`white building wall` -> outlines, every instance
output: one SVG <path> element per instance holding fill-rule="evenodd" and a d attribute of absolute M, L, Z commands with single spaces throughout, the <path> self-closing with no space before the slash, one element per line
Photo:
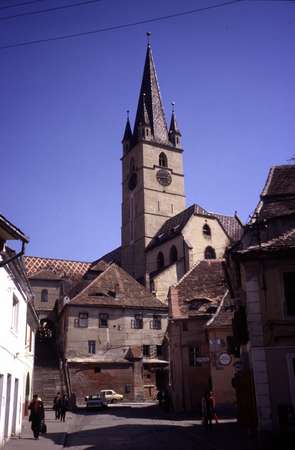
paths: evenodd
<path fill-rule="evenodd" d="M 12 434 L 17 435 L 21 432 L 27 373 L 30 373 L 30 384 L 32 379 L 33 365 L 33 345 L 30 353 L 26 346 L 27 308 L 27 300 L 24 294 L 19 290 L 11 276 L 4 266 L 0 270 L 0 293 L 1 303 L 0 326 L 0 446 L 3 446 L 5 442 Z M 18 303 L 17 317 L 15 321 L 15 328 L 13 325 L 13 297 Z"/>

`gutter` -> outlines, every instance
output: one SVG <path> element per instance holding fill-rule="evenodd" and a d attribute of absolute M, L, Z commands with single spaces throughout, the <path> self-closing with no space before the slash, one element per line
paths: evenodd
<path fill-rule="evenodd" d="M 7 265 L 16 259 L 24 255 L 25 251 L 25 245 L 26 243 L 23 239 L 22 243 L 22 247 L 20 252 L 14 255 L 6 260 L 4 260 L 0 261 L 0 268 L 5 266 Z"/>

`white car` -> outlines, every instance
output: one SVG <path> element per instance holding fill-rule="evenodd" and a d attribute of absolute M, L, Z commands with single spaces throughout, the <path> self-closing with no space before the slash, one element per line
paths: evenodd
<path fill-rule="evenodd" d="M 94 394 L 96 395 L 90 395 L 85 397 L 86 404 L 86 408 L 98 408 L 103 409 L 107 408 L 107 403 L 105 399 L 102 395 L 98 394 Z"/>
<path fill-rule="evenodd" d="M 101 396 L 105 399 L 106 403 L 114 403 L 119 402 L 123 400 L 123 395 L 121 394 L 116 393 L 115 391 L 111 389 L 106 389 L 108 390 L 101 390 L 100 392 Z"/>

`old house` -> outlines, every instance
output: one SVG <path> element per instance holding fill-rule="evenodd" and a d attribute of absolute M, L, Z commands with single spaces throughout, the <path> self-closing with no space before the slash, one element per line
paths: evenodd
<path fill-rule="evenodd" d="M 170 377 L 172 402 L 175 410 L 180 411 L 200 410 L 202 394 L 211 386 L 210 359 L 209 343 L 206 332 L 206 323 L 212 318 L 226 293 L 225 277 L 223 267 L 223 260 L 204 260 L 199 262 L 176 284 L 170 288 L 168 300 L 169 310 L 169 321 L 168 326 L 170 361 Z"/>
<path fill-rule="evenodd" d="M 0 214 L 0 286 L 1 306 L 0 331 L 0 447 L 12 436 L 20 434 L 23 416 L 26 412 L 26 407 L 32 394 L 32 386 L 34 355 L 34 343 L 36 330 L 38 326 L 38 319 L 32 304 L 32 293 L 26 276 L 22 258 L 28 239 L 22 231 Z M 8 244 L 12 246 L 20 244 L 21 248 L 18 252 L 9 247 Z"/>
<path fill-rule="evenodd" d="M 213 317 L 207 322 L 206 326 L 207 336 L 209 341 L 210 361 L 210 370 L 211 382 L 218 410 L 223 413 L 227 413 L 236 414 L 236 393 L 232 383 L 238 361 L 239 353 L 239 349 L 235 346 L 232 329 L 233 311 L 233 301 L 228 290 Z"/>
<path fill-rule="evenodd" d="M 79 282 L 82 277 L 89 267 L 90 263 L 75 261 L 39 257 L 25 256 L 24 260 L 25 262 L 26 270 L 34 297 L 34 305 L 39 317 L 40 321 L 36 337 L 35 352 L 34 385 L 34 391 L 39 392 L 46 404 L 51 403 L 57 391 L 66 389 L 65 379 L 62 368 L 60 363 L 61 359 L 57 344 L 58 332 L 58 323 L 59 319 L 58 315 L 57 302 L 65 297 L 65 290 L 70 289 L 73 284 Z"/>
<path fill-rule="evenodd" d="M 260 201 L 239 245 L 235 246 L 231 249 L 229 260 L 232 270 L 236 301 L 236 310 L 233 324 L 235 339 L 240 348 L 240 371 L 235 375 L 234 383 L 237 390 L 239 413 L 242 422 L 252 426 L 258 425 L 259 430 L 277 429 L 289 415 L 284 415 L 284 411 L 295 406 L 295 239 L 295 165 L 273 166 L 270 171 L 264 188 L 260 196 Z"/>
<path fill-rule="evenodd" d="M 70 383 L 70 391 L 76 395 L 78 402 L 82 402 L 85 396 L 103 389 L 114 389 L 123 395 L 126 400 L 140 400 L 155 399 L 157 390 L 166 381 L 168 363 L 163 352 L 163 342 L 167 324 L 167 307 L 154 297 L 147 290 L 125 271 L 115 264 L 108 265 L 101 263 L 95 263 L 84 276 L 82 281 L 69 292 L 68 297 L 62 304 L 60 310 L 60 347 Z"/>

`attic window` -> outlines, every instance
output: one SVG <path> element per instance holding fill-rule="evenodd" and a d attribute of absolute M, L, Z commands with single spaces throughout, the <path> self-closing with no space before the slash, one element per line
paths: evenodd
<path fill-rule="evenodd" d="M 43 289 L 41 292 L 41 302 L 48 302 L 48 291 L 47 289 Z"/>
<path fill-rule="evenodd" d="M 107 292 L 109 296 L 113 297 L 114 299 L 116 296 L 116 292 L 111 290 L 108 290 Z"/>
<path fill-rule="evenodd" d="M 189 305 L 189 310 L 198 310 L 203 306 L 208 303 L 209 303 L 209 300 L 207 299 L 195 299 L 191 301 Z"/>
<path fill-rule="evenodd" d="M 203 235 L 206 236 L 211 237 L 211 229 L 207 223 L 205 223 L 203 227 Z"/>

